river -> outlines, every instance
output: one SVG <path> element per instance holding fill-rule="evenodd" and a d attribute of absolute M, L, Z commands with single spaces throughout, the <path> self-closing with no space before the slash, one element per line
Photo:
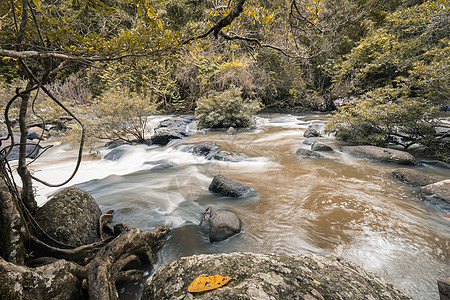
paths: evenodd
<path fill-rule="evenodd" d="M 173 229 L 165 245 L 158 255 L 158 265 L 181 257 L 195 254 L 243 251 L 288 254 L 311 253 L 337 255 L 349 260 L 382 277 L 395 286 L 407 292 L 415 299 L 438 299 L 436 278 L 450 275 L 450 219 L 448 213 L 422 201 L 417 189 L 400 182 L 391 176 L 391 172 L 397 165 L 374 162 L 337 151 L 340 143 L 332 137 L 325 137 L 320 140 L 337 150 L 324 153 L 325 158 L 319 159 L 297 158 L 295 152 L 299 148 L 308 148 L 303 142 L 303 133 L 310 123 L 322 124 L 328 117 L 318 114 L 305 114 L 295 115 L 278 114 L 258 116 L 256 129 L 239 131 L 237 135 L 227 135 L 225 131 L 200 132 L 184 139 L 171 142 L 168 146 L 123 146 L 128 152 L 116 162 L 86 157 L 72 183 L 91 193 L 103 210 L 115 209 L 114 221 L 126 223 L 144 230 L 152 230 L 157 224 L 164 223 Z M 208 205 L 214 209 L 225 208 L 235 212 L 243 222 L 243 231 L 238 235 L 219 243 L 210 244 L 207 232 L 197 225 Z M 73 169 L 76 151 L 62 144 L 46 152 L 33 166 L 35 174 L 46 180 L 54 182 L 62 181 Z M 196 143 L 214 140 L 223 150 L 245 154 L 250 158 L 242 162 L 228 162 L 210 161 L 183 151 L 183 145 Z M 253 187 L 258 192 L 246 199 L 222 198 L 209 192 L 208 187 L 213 177 L 219 173 Z M 415 167 L 439 180 L 450 178 L 450 170 L 426 165 Z M 138 299 L 141 285 L 137 284 L 135 289 L 127 288 L 120 296 L 124 299 Z M 38 201 L 42 204 L 54 190 L 37 184 Z M 168 168 L 157 168 L 144 162 L 166 160 L 174 164 Z M 100 157 L 107 153 L 110 149 L 100 148 Z M 161 116 L 153 119 L 153 125 L 162 120 Z"/>

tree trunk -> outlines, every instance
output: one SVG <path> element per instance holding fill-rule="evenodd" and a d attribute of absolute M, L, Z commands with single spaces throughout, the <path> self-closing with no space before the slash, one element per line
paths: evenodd
<path fill-rule="evenodd" d="M 2 226 L 0 229 L 0 240 L 3 240 L 5 248 L 4 253 L 5 258 L 10 262 L 20 265 L 24 265 L 26 252 L 25 247 L 26 234 L 24 221 L 18 209 L 16 201 L 10 192 L 8 187 L 5 183 L 3 178 L 0 177 L 0 205 L 2 221 L 0 223 Z"/>
<path fill-rule="evenodd" d="M 21 137 L 20 135 L 19 156 L 18 174 L 20 175 L 22 182 L 22 200 L 27 209 L 33 214 L 37 208 L 37 203 L 35 200 L 30 173 L 26 165 L 26 159 L 27 151 L 26 153 L 27 134 L 28 134 L 26 122 L 27 113 L 30 96 L 30 93 L 26 93 L 21 95 L 21 101 L 19 113 L 19 122 Z M 28 91 L 32 86 L 31 81 L 29 81 L 26 88 Z"/>

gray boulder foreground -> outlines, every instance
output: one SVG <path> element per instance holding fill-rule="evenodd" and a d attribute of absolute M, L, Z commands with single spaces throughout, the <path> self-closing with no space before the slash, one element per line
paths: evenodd
<path fill-rule="evenodd" d="M 218 242 L 226 239 L 240 232 L 241 231 L 242 223 L 240 219 L 233 212 L 223 209 L 218 209 L 212 216 L 210 220 L 210 232 L 209 236 L 211 242 Z"/>
<path fill-rule="evenodd" d="M 76 187 L 68 187 L 59 192 L 39 209 L 35 217 L 36 221 L 50 236 L 59 241 L 72 246 L 79 246 L 90 243 L 95 242 L 98 234 L 98 225 L 101 214 L 101 210 L 93 197 L 86 192 Z"/>
<path fill-rule="evenodd" d="M 411 298 L 382 279 L 362 269 L 356 265 L 333 256 L 322 256 L 309 254 L 293 256 L 269 254 L 242 253 L 199 255 L 181 258 L 163 265 L 146 281 L 142 300 L 159 299 L 215 299 L 219 300 L 244 299 L 305 299 L 309 300 L 322 299 L 411 299 Z M 187 288 L 196 277 L 201 275 L 206 276 L 216 274 L 232 277 L 229 283 L 218 289 L 194 294 L 188 293 Z"/>
<path fill-rule="evenodd" d="M 221 195 L 221 196 L 237 198 L 244 196 L 252 191 L 253 189 L 243 184 L 228 178 L 220 174 L 214 177 L 209 187 L 209 191 Z"/>
<path fill-rule="evenodd" d="M 341 152 L 347 152 L 359 156 L 383 162 L 390 162 L 399 164 L 404 165 L 413 165 L 418 164 L 414 156 L 407 152 L 393 149 L 385 148 L 374 146 L 345 146 L 341 148 Z"/>

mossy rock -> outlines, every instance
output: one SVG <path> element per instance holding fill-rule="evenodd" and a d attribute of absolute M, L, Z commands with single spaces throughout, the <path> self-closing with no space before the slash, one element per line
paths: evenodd
<path fill-rule="evenodd" d="M 98 221 L 101 214 L 101 210 L 92 196 L 86 192 L 76 187 L 70 187 L 64 189 L 58 193 L 39 209 L 35 218 L 37 222 L 50 236 L 59 241 L 72 246 L 78 246 L 91 243 L 96 241 L 98 229 Z"/>
<path fill-rule="evenodd" d="M 307 255 L 288 256 L 282 255 L 247 253 L 232 253 L 228 254 L 199 255 L 177 259 L 162 266 L 147 280 L 144 289 L 143 300 L 154 299 L 217 299 L 225 300 L 238 299 L 399 299 L 410 299 L 410 297 L 380 278 L 362 269 L 356 265 L 333 256 Z M 187 289 L 191 282 L 198 276 L 207 276 L 216 274 L 232 277 L 230 282 L 218 289 L 197 293 L 188 293 Z"/>

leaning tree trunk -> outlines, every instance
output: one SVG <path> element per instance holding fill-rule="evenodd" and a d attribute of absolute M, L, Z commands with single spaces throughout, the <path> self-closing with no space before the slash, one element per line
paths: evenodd
<path fill-rule="evenodd" d="M 27 128 L 26 121 L 28 106 L 29 105 L 30 93 L 21 94 L 21 101 L 19 113 L 20 139 L 19 149 L 18 174 L 20 175 L 22 182 L 22 200 L 27 209 L 32 213 L 36 212 L 37 207 L 37 203 L 35 199 L 33 190 L 32 185 L 32 181 L 30 173 L 26 165 L 26 159 L 27 153 L 26 148 L 27 144 Z M 31 79 L 27 85 L 26 90 L 29 90 L 32 86 Z"/>

